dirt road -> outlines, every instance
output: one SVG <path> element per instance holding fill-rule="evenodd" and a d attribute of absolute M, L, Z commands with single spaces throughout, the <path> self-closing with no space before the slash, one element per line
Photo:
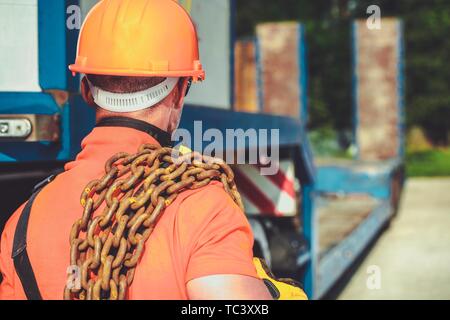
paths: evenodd
<path fill-rule="evenodd" d="M 450 299 L 450 178 L 416 178 L 407 180 L 399 213 L 397 217 L 392 221 L 390 228 L 383 233 L 340 295 L 338 299 Z"/>

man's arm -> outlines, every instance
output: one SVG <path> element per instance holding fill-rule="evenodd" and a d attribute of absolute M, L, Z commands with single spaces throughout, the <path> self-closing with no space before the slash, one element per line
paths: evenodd
<path fill-rule="evenodd" d="M 187 293 L 190 299 L 218 300 L 225 299 L 246 299 L 250 300 L 271 299 L 270 294 L 264 283 L 259 277 L 253 262 L 253 236 L 250 225 L 245 215 L 224 190 L 221 183 L 209 186 L 185 199 L 178 216 L 182 225 L 187 226 L 185 230 L 186 234 L 181 238 L 190 240 L 185 245 L 187 268 L 185 277 Z"/>
<path fill-rule="evenodd" d="M 267 288 L 263 282 L 259 279 L 247 276 L 237 275 L 213 275 L 195 279 L 187 283 L 187 287 L 189 299 L 196 300 L 273 300 Z"/>

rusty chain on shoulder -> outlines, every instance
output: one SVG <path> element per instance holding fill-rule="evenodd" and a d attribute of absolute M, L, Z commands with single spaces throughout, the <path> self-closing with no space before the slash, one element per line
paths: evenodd
<path fill-rule="evenodd" d="M 205 156 L 194 151 L 174 158 L 174 149 L 145 144 L 141 146 L 136 154 L 119 153 L 110 158 L 105 165 L 105 173 L 102 178 L 88 183 L 81 195 L 82 217 L 75 222 L 70 233 L 70 265 L 78 268 L 80 276 L 80 286 L 74 286 L 68 281 L 64 290 L 64 300 L 123 300 L 127 298 L 128 289 L 133 281 L 135 269 L 144 251 L 146 241 L 150 236 L 163 212 L 177 197 L 183 190 L 200 188 L 207 185 L 213 180 L 221 181 L 226 191 L 238 206 L 244 208 L 235 184 L 233 171 L 223 160 Z M 106 204 L 100 215 L 95 216 L 95 212 L 102 204 Z"/>

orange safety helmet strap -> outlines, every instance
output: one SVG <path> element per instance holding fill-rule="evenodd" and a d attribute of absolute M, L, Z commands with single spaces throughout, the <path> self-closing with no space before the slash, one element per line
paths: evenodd
<path fill-rule="evenodd" d="M 199 58 L 198 39 L 194 24 L 185 9 L 175 1 L 171 0 L 102 0 L 94 6 L 87 16 L 81 29 L 78 44 L 76 62 L 68 67 L 74 73 L 125 76 L 160 77 L 186 77 L 191 78 L 193 82 L 205 80 L 205 73 Z"/>

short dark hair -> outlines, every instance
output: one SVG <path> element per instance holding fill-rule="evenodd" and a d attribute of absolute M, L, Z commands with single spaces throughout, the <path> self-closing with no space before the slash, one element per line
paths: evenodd
<path fill-rule="evenodd" d="M 167 78 L 159 77 L 135 77 L 121 76 L 99 75 L 90 74 L 86 76 L 90 82 L 95 86 L 101 89 L 109 92 L 120 93 L 131 93 L 141 91 L 155 86 L 164 81 Z"/>

